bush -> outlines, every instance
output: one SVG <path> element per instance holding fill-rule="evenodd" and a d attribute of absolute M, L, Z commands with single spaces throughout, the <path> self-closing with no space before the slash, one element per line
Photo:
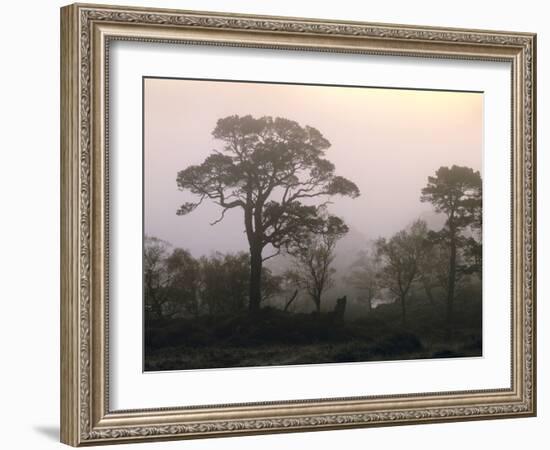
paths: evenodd
<path fill-rule="evenodd" d="M 373 346 L 372 351 L 376 356 L 391 357 L 423 351 L 423 346 L 419 338 L 415 335 L 411 333 L 401 333 L 389 336 L 383 339 Z"/>

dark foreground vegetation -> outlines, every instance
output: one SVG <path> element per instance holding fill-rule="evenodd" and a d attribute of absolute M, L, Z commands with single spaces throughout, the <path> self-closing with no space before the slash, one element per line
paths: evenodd
<path fill-rule="evenodd" d="M 401 319 L 401 311 L 398 303 L 380 305 L 369 314 L 359 319 L 338 322 L 331 313 L 292 313 L 270 308 L 262 309 L 258 316 L 252 317 L 246 312 L 240 315 L 210 316 L 206 315 L 195 318 L 152 320 L 148 323 L 145 336 L 145 371 L 305 364 L 400 360 L 431 358 L 482 356 L 481 298 L 471 298 L 470 293 L 465 293 L 456 300 L 455 327 L 451 337 L 447 336 L 444 305 L 433 306 L 428 303 L 413 303 L 409 310 L 408 323 L 403 325 Z"/>

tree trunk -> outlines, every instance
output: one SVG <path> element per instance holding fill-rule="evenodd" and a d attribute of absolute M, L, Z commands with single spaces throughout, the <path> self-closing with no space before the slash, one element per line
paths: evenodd
<path fill-rule="evenodd" d="M 372 295 L 369 293 L 368 292 L 366 302 L 367 306 L 367 310 L 369 313 L 372 312 L 372 303 L 373 295 Z"/>
<path fill-rule="evenodd" d="M 407 321 L 406 314 L 406 304 L 405 302 L 406 294 L 401 294 L 400 296 L 402 315 L 402 324 L 405 325 Z"/>
<path fill-rule="evenodd" d="M 454 235 L 454 231 L 455 230 L 451 231 L 450 246 L 449 274 L 448 277 L 447 306 L 446 316 L 447 322 L 447 337 L 449 338 L 453 335 L 454 321 L 454 295 L 455 291 L 456 269 L 456 238 Z"/>
<path fill-rule="evenodd" d="M 297 296 L 298 292 L 298 289 L 296 289 L 290 299 L 289 299 L 285 305 L 284 310 L 285 312 L 288 311 L 288 310 L 290 306 Z"/>
<path fill-rule="evenodd" d="M 250 254 L 251 258 L 250 263 L 250 276 L 249 299 L 249 309 L 250 313 L 255 314 L 260 310 L 261 296 L 261 284 L 262 262 L 262 250 L 260 246 L 256 245 L 250 245 Z"/>
<path fill-rule="evenodd" d="M 432 287 L 429 282 L 424 275 L 421 278 L 424 289 L 431 305 L 433 306 L 435 305 L 435 301 L 432 290 Z"/>
<path fill-rule="evenodd" d="M 314 303 L 315 307 L 315 313 L 319 315 L 321 311 L 321 299 L 319 295 L 314 293 L 310 293 L 311 298 Z"/>

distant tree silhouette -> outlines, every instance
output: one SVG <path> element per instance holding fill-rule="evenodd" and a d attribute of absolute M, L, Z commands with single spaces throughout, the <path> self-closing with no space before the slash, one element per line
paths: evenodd
<path fill-rule="evenodd" d="M 261 278 L 262 282 L 262 295 L 261 300 L 262 304 L 267 303 L 271 299 L 283 293 L 283 288 L 282 286 L 284 277 L 279 275 L 274 275 L 270 269 L 266 267 L 262 267 L 262 274 Z"/>
<path fill-rule="evenodd" d="M 433 307 L 436 303 L 436 298 L 433 291 L 437 288 L 443 288 L 446 293 L 448 284 L 449 256 L 449 247 L 446 242 L 442 237 L 440 233 L 430 230 L 425 241 L 425 250 L 419 263 L 419 279 L 429 301 Z"/>
<path fill-rule="evenodd" d="M 167 242 L 155 237 L 145 236 L 144 241 L 143 263 L 144 289 L 145 307 L 158 319 L 172 315 L 173 311 L 168 307 L 169 297 L 168 287 L 170 284 L 170 275 L 166 269 L 166 258 L 169 253 L 170 244 Z"/>
<path fill-rule="evenodd" d="M 421 220 L 416 220 L 408 229 L 398 232 L 389 239 L 381 238 L 376 241 L 377 256 L 381 259 L 381 268 L 378 273 L 381 286 L 388 288 L 399 300 L 401 305 L 402 321 L 405 325 L 407 317 L 406 299 L 413 282 L 418 279 L 420 272 L 420 264 L 426 248 L 426 239 L 428 231 L 426 223 Z"/>
<path fill-rule="evenodd" d="M 482 185 L 480 184 L 471 200 L 469 205 L 471 217 L 471 225 L 470 223 L 471 236 L 466 237 L 464 255 L 468 263 L 466 269 L 467 273 L 475 273 L 481 280 L 482 274 Z"/>
<path fill-rule="evenodd" d="M 357 260 L 353 262 L 349 269 L 350 273 L 345 277 L 345 281 L 351 284 L 353 287 L 361 292 L 359 301 L 365 303 L 369 312 L 372 310 L 372 303 L 379 289 L 379 284 L 380 259 L 376 257 L 376 254 L 370 251 L 360 251 Z"/>
<path fill-rule="evenodd" d="M 242 311 L 246 308 L 248 297 L 248 288 L 249 258 L 247 253 L 243 252 L 233 254 L 231 253 L 226 254 L 216 253 L 208 257 L 202 257 L 200 260 L 201 282 L 200 289 L 200 297 L 207 312 L 214 315 L 226 313 L 234 313 Z"/>
<path fill-rule="evenodd" d="M 172 306 L 174 313 L 181 311 L 196 316 L 200 313 L 199 293 L 200 283 L 200 271 L 199 262 L 191 255 L 189 251 L 179 248 L 175 248 L 170 255 L 165 258 L 165 268 L 168 278 L 167 293 L 168 301 Z"/>
<path fill-rule="evenodd" d="M 218 252 L 208 257 L 201 257 L 200 262 L 200 284 L 199 295 L 204 307 L 209 314 L 230 314 L 245 311 L 248 304 L 250 258 L 247 252 L 229 253 L 223 254 Z M 262 302 L 281 292 L 281 277 L 273 275 L 268 268 L 262 267 L 263 294 Z"/>
<path fill-rule="evenodd" d="M 286 273 L 286 278 L 292 280 L 296 286 L 305 290 L 309 295 L 315 306 L 317 313 L 320 313 L 323 293 L 332 286 L 335 269 L 331 266 L 335 256 L 334 251 L 337 242 L 349 229 L 340 218 L 333 216 L 322 216 L 325 223 L 324 229 L 308 235 L 288 249 L 289 253 L 294 257 L 294 267 Z"/>
<path fill-rule="evenodd" d="M 458 252 L 460 247 L 465 241 L 463 234 L 468 227 L 481 229 L 482 205 L 482 180 L 479 172 L 467 167 L 453 165 L 452 167 L 440 167 L 434 177 L 428 177 L 428 185 L 422 189 L 421 201 L 433 203 L 436 212 L 445 214 L 446 218 L 445 226 L 440 233 L 441 238 L 445 240 L 449 249 L 447 291 L 446 308 L 448 334 L 452 334 L 453 324 L 455 288 L 458 274 Z M 482 251 L 473 244 L 474 253 Z"/>
<path fill-rule="evenodd" d="M 322 200 L 328 196 L 339 195 L 355 198 L 359 195 L 359 190 L 353 182 L 335 174 L 335 165 L 323 157 L 330 144 L 316 128 L 308 126 L 302 127 L 297 122 L 283 118 L 242 116 L 233 115 L 219 120 L 211 135 L 223 143 L 222 150 L 216 150 L 200 164 L 188 167 L 177 174 L 177 184 L 180 190 L 187 190 L 198 196 L 198 201 L 184 203 L 176 213 L 182 215 L 189 214 L 205 200 L 209 200 L 221 207 L 221 215 L 214 223 L 221 221 L 227 210 L 237 208 L 243 212 L 244 226 L 249 246 L 250 260 L 249 291 L 249 309 L 253 313 L 259 309 L 262 298 L 262 263 L 293 243 L 301 240 L 323 228 L 325 219 L 320 216 L 320 208 L 327 200 L 318 205 L 310 205 L 311 200 L 318 198 Z M 266 247 L 274 248 L 274 253 L 264 257 L 263 252 Z"/>

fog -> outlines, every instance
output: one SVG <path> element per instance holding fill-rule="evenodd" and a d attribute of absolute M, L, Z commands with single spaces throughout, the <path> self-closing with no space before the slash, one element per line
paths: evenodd
<path fill-rule="evenodd" d="M 176 247 L 186 248 L 196 257 L 218 251 L 222 252 L 248 250 L 248 245 L 243 230 L 242 212 L 237 208 L 227 211 L 224 220 L 213 226 L 208 224 L 219 218 L 220 208 L 207 200 L 196 210 L 185 216 L 177 216 L 176 211 L 183 202 L 198 200 L 191 193 L 177 190 L 176 173 L 192 164 L 199 164 L 215 149 L 221 150 L 221 144 L 212 138 L 211 133 L 218 119 L 230 115 L 241 115 L 284 117 L 317 128 L 332 144 L 325 156 L 336 165 L 336 173 L 354 181 L 362 193 L 357 199 L 335 197 L 328 210 L 344 219 L 358 245 L 381 236 L 389 236 L 421 217 L 437 223 L 431 204 L 420 203 L 420 192 L 427 180 L 440 166 L 465 165 L 482 172 L 483 126 L 483 94 L 476 93 L 291 85 L 184 80 L 146 79 L 144 91 L 144 233 L 166 240 Z"/>

